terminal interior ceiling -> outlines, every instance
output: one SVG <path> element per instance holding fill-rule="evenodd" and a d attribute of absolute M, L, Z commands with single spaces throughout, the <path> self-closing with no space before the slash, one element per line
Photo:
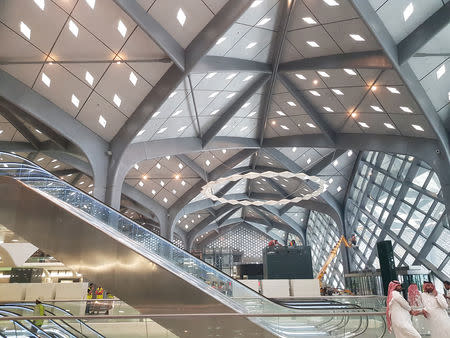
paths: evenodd
<path fill-rule="evenodd" d="M 0 1 L 0 68 L 0 150 L 23 156 L 186 250 L 199 249 L 223 242 L 252 246 L 248 233 L 285 243 L 289 238 L 311 247 L 316 274 L 340 236 L 355 233 L 360 241 L 351 258 L 343 249 L 328 270 L 327 284 L 343 287 L 343 273 L 379 267 L 375 247 L 378 240 L 392 239 L 397 266 L 423 265 L 441 280 L 450 279 L 450 234 L 448 216 L 450 201 L 450 93 L 449 22 L 450 2 L 442 0 L 170 0 L 48 0 L 20 1 Z M 235 174 L 263 173 L 268 171 L 302 173 L 324 179 L 327 189 L 320 196 L 294 203 L 254 206 L 214 202 L 201 192 L 205 183 Z M 298 198 L 315 190 L 314 183 L 296 178 L 258 178 L 219 183 L 213 188 L 216 196 L 243 201 L 268 201 Z"/>

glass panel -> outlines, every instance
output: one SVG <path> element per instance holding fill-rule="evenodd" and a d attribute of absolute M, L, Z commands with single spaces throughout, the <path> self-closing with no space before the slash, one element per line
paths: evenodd
<path fill-rule="evenodd" d="M 415 241 L 413 245 L 413 249 L 417 251 L 417 252 L 421 252 L 420 251 L 424 245 L 426 241 L 427 240 L 423 237 L 419 235 Z"/>
<path fill-rule="evenodd" d="M 426 258 L 429 261 L 434 265 L 437 267 L 438 267 L 442 264 L 443 260 L 447 257 L 447 255 L 435 246 L 433 244 L 432 248 Z"/>
<path fill-rule="evenodd" d="M 404 200 L 408 202 L 408 203 L 412 205 L 414 204 L 419 193 L 415 190 L 411 188 L 409 188 L 407 192 Z"/>
<path fill-rule="evenodd" d="M 413 184 L 415 184 L 419 186 L 419 187 L 423 187 L 424 184 L 428 176 L 430 171 L 427 169 L 420 167 L 419 168 L 416 176 L 413 180 Z"/>
<path fill-rule="evenodd" d="M 417 205 L 418 209 L 419 209 L 426 213 L 430 209 L 432 205 L 434 200 L 426 195 L 422 194 Z"/>
<path fill-rule="evenodd" d="M 433 193 L 438 194 L 441 188 L 441 185 L 437 175 L 434 172 L 427 186 L 427 190 L 431 191 Z"/>
<path fill-rule="evenodd" d="M 426 237 L 428 237 L 430 235 L 434 228 L 437 222 L 431 219 L 427 219 L 422 230 L 422 234 Z"/>
<path fill-rule="evenodd" d="M 420 226 L 425 217 L 425 215 L 417 210 L 415 210 L 412 214 L 408 222 L 408 224 L 412 227 L 417 230 Z"/>
<path fill-rule="evenodd" d="M 404 203 L 401 203 L 397 216 L 398 215 L 401 219 L 406 220 L 408 216 L 411 209 L 411 207 Z"/>
<path fill-rule="evenodd" d="M 442 248 L 448 252 L 450 251 L 450 230 L 444 228 L 441 234 L 437 240 L 436 243 L 442 247 Z"/>
<path fill-rule="evenodd" d="M 414 230 L 407 226 L 404 230 L 402 235 L 402 239 L 408 244 L 411 244 L 412 240 L 416 233 Z"/>

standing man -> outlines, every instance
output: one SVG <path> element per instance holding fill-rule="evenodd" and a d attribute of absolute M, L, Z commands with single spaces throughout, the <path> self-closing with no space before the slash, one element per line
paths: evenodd
<path fill-rule="evenodd" d="M 447 302 L 449 305 L 450 307 L 450 281 L 445 281 L 444 284 L 444 297 L 446 298 Z"/>
<path fill-rule="evenodd" d="M 426 317 L 429 321 L 430 326 L 431 330 L 431 338 L 450 338 L 450 320 L 447 311 L 448 305 L 445 298 L 442 294 L 438 294 L 433 283 L 429 282 L 424 282 L 423 289 L 424 287 L 424 292 L 422 294 L 422 302 L 424 306 L 424 309 L 427 313 Z"/>
<path fill-rule="evenodd" d="M 413 311 L 407 301 L 403 297 L 401 293 L 402 289 L 401 283 L 397 281 L 393 281 L 389 283 L 388 291 L 386 315 L 389 333 L 393 331 L 396 338 L 420 338 L 421 336 L 413 326 L 411 319 L 411 315 L 423 314 L 423 311 Z"/>
<path fill-rule="evenodd" d="M 44 316 L 45 314 L 45 310 L 40 297 L 38 297 L 35 302 L 34 311 L 33 315 L 36 316 Z M 41 329 L 42 325 L 43 325 L 44 321 L 43 319 L 37 319 L 33 321 L 33 323 L 35 327 L 32 328 L 33 333 L 37 333 L 38 329 Z"/>

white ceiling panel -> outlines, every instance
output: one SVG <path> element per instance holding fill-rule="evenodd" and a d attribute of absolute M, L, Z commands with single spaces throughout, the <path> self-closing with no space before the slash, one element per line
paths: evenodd
<path fill-rule="evenodd" d="M 0 130 L 2 131 L 0 134 L 0 141 L 8 141 L 8 142 L 12 140 L 16 132 L 17 133 L 18 133 L 16 129 L 9 123 L 0 123 Z"/>
<path fill-rule="evenodd" d="M 288 32 L 287 38 L 295 47 L 305 58 L 315 57 L 327 55 L 333 55 L 343 53 L 340 49 L 323 27 L 319 26 L 313 26 L 315 27 L 306 28 L 299 30 Z M 313 47 L 307 43 L 308 41 L 317 43 L 320 47 Z"/>
<path fill-rule="evenodd" d="M 226 57 L 233 57 L 242 59 L 251 60 L 257 56 L 275 37 L 277 33 L 260 28 L 254 27 L 246 34 L 233 46 L 231 50 L 226 53 Z"/>
<path fill-rule="evenodd" d="M 208 52 L 208 55 L 223 56 L 244 36 L 250 31 L 251 27 L 242 24 L 238 24 L 234 23 L 230 28 L 222 37 L 218 39 L 215 46 Z"/>
<path fill-rule="evenodd" d="M 325 1 L 315 0 L 304 0 L 305 5 L 306 5 L 315 17 L 319 20 L 321 24 L 332 22 L 347 20 L 353 19 L 358 17 L 358 15 L 351 4 L 349 0 L 337 0 L 338 6 L 329 6 Z"/>

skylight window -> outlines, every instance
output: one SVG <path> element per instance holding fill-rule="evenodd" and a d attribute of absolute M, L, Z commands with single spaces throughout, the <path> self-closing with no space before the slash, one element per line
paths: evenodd
<path fill-rule="evenodd" d="M 210 113 L 210 115 L 215 115 L 218 111 L 219 113 L 219 109 L 217 109 L 215 110 Z"/>
<path fill-rule="evenodd" d="M 226 37 L 222 37 L 218 39 L 216 43 L 216 45 L 218 45 L 225 41 L 227 38 Z"/>
<path fill-rule="evenodd" d="M 129 77 L 130 82 L 135 86 L 136 86 L 137 80 L 137 78 L 135 74 L 133 74 L 135 73 L 131 71 Z"/>
<path fill-rule="evenodd" d="M 139 170 L 139 166 L 136 162 L 136 164 L 134 164 L 134 168 L 137 170 Z"/>
<path fill-rule="evenodd" d="M 335 111 L 331 108 L 326 106 L 323 107 L 325 111 L 326 110 L 328 112 L 333 112 Z"/>
<path fill-rule="evenodd" d="M 310 164 L 311 162 L 311 158 L 308 158 L 306 162 L 308 163 L 306 164 Z"/>
<path fill-rule="evenodd" d="M 400 106 L 399 108 L 404 112 L 409 113 L 413 113 L 413 112 L 409 107 L 405 106 Z"/>
<path fill-rule="evenodd" d="M 118 28 L 119 33 L 123 36 L 121 37 L 125 37 L 125 36 L 127 32 L 127 28 L 121 20 L 119 20 L 117 30 Z"/>
<path fill-rule="evenodd" d="M 176 193 L 176 190 L 174 189 L 173 188 L 172 192 L 175 196 Z"/>
<path fill-rule="evenodd" d="M 165 197 L 164 196 L 163 201 L 166 203 L 168 203 L 168 199 Z"/>
<path fill-rule="evenodd" d="M 314 90 L 311 90 L 309 91 L 312 95 L 317 96 L 321 96 L 320 93 Z"/>
<path fill-rule="evenodd" d="M 42 134 L 42 132 L 40 130 L 36 129 L 35 130 L 38 134 Z"/>
<path fill-rule="evenodd" d="M 260 20 L 256 25 L 257 26 L 262 26 L 266 24 L 270 21 L 271 21 L 271 18 L 264 18 Z"/>
<path fill-rule="evenodd" d="M 178 165 L 179 169 L 183 169 L 183 167 L 184 167 L 182 163 L 180 162 Z"/>
<path fill-rule="evenodd" d="M 29 40 L 31 37 L 31 30 L 24 22 L 20 22 L 20 30 L 24 36 L 25 35 Z"/>
<path fill-rule="evenodd" d="M 390 123 L 385 123 L 383 124 L 387 127 L 385 128 L 392 129 L 397 129 Z"/>
<path fill-rule="evenodd" d="M 312 47 L 315 48 L 316 48 L 320 47 L 318 43 L 317 45 L 317 42 L 313 41 L 307 41 L 307 44 Z"/>
<path fill-rule="evenodd" d="M 323 77 L 329 77 L 331 76 L 327 73 L 323 71 L 318 71 L 318 74 Z"/>
<path fill-rule="evenodd" d="M 288 127 L 284 125 L 280 125 L 281 128 L 285 130 L 289 130 L 289 128 Z"/>
<path fill-rule="evenodd" d="M 145 129 L 143 129 L 139 131 L 137 135 L 138 136 L 140 136 L 145 133 Z"/>
<path fill-rule="evenodd" d="M 188 225 L 186 223 L 185 228 L 188 229 Z"/>
<path fill-rule="evenodd" d="M 290 106 L 295 107 L 296 105 L 294 102 L 290 101 L 289 101 L 286 103 Z"/>
<path fill-rule="evenodd" d="M 253 42 L 249 43 L 246 47 L 246 49 L 250 49 L 257 45 L 257 42 Z"/>
<path fill-rule="evenodd" d="M 177 110 L 176 112 L 172 114 L 173 118 L 175 116 L 177 116 L 181 113 L 182 113 L 183 110 Z"/>
<path fill-rule="evenodd" d="M 56 169 L 60 167 L 59 163 L 58 165 L 56 165 L 52 168 Z"/>
<path fill-rule="evenodd" d="M 48 87 L 50 87 L 51 81 L 51 79 L 44 73 L 42 73 L 42 75 L 41 79 L 44 84 Z"/>
<path fill-rule="evenodd" d="M 400 94 L 399 90 L 397 88 L 391 87 L 386 87 L 388 91 L 389 90 L 391 93 L 396 94 Z"/>
<path fill-rule="evenodd" d="M 154 113 L 152 117 L 157 117 L 160 113 L 160 111 L 158 111 Z"/>
<path fill-rule="evenodd" d="M 316 126 L 312 123 L 306 123 L 307 126 L 311 128 L 316 128 Z"/>
<path fill-rule="evenodd" d="M 356 76 L 357 74 L 354 70 L 350 69 L 344 69 L 344 71 L 348 74 L 352 76 Z"/>
<path fill-rule="evenodd" d="M 87 3 L 91 8 L 93 10 L 95 6 L 95 0 L 86 0 Z"/>
<path fill-rule="evenodd" d="M 423 132 L 424 131 L 423 127 L 422 127 L 419 125 L 412 124 L 412 126 L 415 130 Z"/>
<path fill-rule="evenodd" d="M 156 192 L 153 188 L 151 192 L 154 196 L 156 193 Z"/>
<path fill-rule="evenodd" d="M 383 112 L 383 111 L 379 106 L 371 105 L 370 107 L 374 110 L 378 112 Z"/>
<path fill-rule="evenodd" d="M 349 34 L 350 37 L 354 40 L 360 42 L 365 41 L 365 39 L 361 36 L 357 34 Z"/>
<path fill-rule="evenodd" d="M 87 71 L 86 70 L 85 79 L 92 87 L 94 79 L 94 77 L 89 73 L 91 72 Z"/>
<path fill-rule="evenodd" d="M 250 102 L 246 102 L 241 108 L 248 108 L 246 107 L 250 106 Z"/>
<path fill-rule="evenodd" d="M 255 8 L 259 6 L 263 1 L 264 0 L 257 0 L 253 1 L 253 2 L 250 7 L 253 8 Z"/>
<path fill-rule="evenodd" d="M 187 185 L 186 184 L 186 183 L 183 179 L 181 182 L 182 187 L 183 186 Z"/>
<path fill-rule="evenodd" d="M 337 95 L 344 95 L 344 94 L 341 90 L 337 89 L 332 89 L 333 92 Z"/>
<path fill-rule="evenodd" d="M 100 125 L 104 128 L 106 128 L 107 122 L 105 118 L 101 115 L 100 114 L 99 119 L 98 121 Z"/>
<path fill-rule="evenodd" d="M 80 101 L 79 100 L 74 94 L 72 94 L 71 101 L 74 106 L 78 108 L 79 106 Z"/>
<path fill-rule="evenodd" d="M 304 21 L 308 24 L 317 24 L 317 23 L 313 18 L 309 17 L 305 17 L 301 19 L 303 19 L 303 21 Z"/>
<path fill-rule="evenodd" d="M 284 112 L 280 111 L 276 111 L 277 114 L 281 116 L 286 116 L 286 114 Z"/>
<path fill-rule="evenodd" d="M 186 20 L 186 16 L 183 10 L 180 8 L 177 13 L 177 19 L 181 26 L 184 26 Z"/>
<path fill-rule="evenodd" d="M 445 64 L 444 64 L 437 70 L 436 75 L 438 80 L 445 74 L 446 70 Z"/>
<path fill-rule="evenodd" d="M 42 157 L 37 160 L 39 162 L 45 159 Z"/>
<path fill-rule="evenodd" d="M 235 96 L 237 94 L 235 93 L 231 93 L 227 96 L 225 97 L 228 99 L 229 99 Z"/>
<path fill-rule="evenodd" d="M 329 6 L 339 6 L 339 3 L 337 1 L 333 0 L 322 0 Z"/>
<path fill-rule="evenodd" d="M 180 132 L 184 131 L 187 127 L 188 126 L 183 126 L 179 128 L 178 131 L 179 132 Z"/>
<path fill-rule="evenodd" d="M 292 153 L 293 151 L 294 153 L 297 151 L 297 147 L 293 147 L 292 149 Z"/>
<path fill-rule="evenodd" d="M 117 105 L 115 106 L 120 107 L 121 103 L 121 100 L 117 94 L 115 94 L 113 100 L 113 102 Z"/>
<path fill-rule="evenodd" d="M 337 188 L 337 192 L 340 192 L 342 190 L 341 186 L 338 186 Z"/>
<path fill-rule="evenodd" d="M 161 166 L 159 162 L 156 164 L 157 169 L 161 169 Z"/>
<path fill-rule="evenodd" d="M 224 154 L 228 151 L 226 149 L 222 149 L 222 153 Z"/>
<path fill-rule="evenodd" d="M 164 133 L 167 129 L 167 127 L 163 127 L 165 128 L 161 128 L 157 133 L 158 134 Z"/>
<path fill-rule="evenodd" d="M 348 150 L 347 155 L 349 157 L 351 157 L 353 153 L 353 151 L 352 150 Z"/>
<path fill-rule="evenodd" d="M 300 74 L 295 74 L 297 78 L 301 79 L 302 80 L 306 80 L 306 77 L 304 75 Z"/>
<path fill-rule="evenodd" d="M 144 185 L 144 182 L 140 181 L 139 181 L 138 185 L 141 187 L 145 186 Z"/>
<path fill-rule="evenodd" d="M 71 20 L 69 22 L 69 29 L 75 37 L 78 37 L 79 29 L 77 25 Z"/>
<path fill-rule="evenodd" d="M 216 72 L 213 72 L 209 73 L 206 77 L 206 79 L 210 79 L 214 77 L 217 73 Z"/>
<path fill-rule="evenodd" d="M 35 4 L 42 10 L 44 10 L 45 6 L 45 0 L 34 0 Z"/>
<path fill-rule="evenodd" d="M 414 7 L 412 2 L 410 3 L 409 3 L 407 7 L 404 9 L 403 13 L 403 17 L 405 22 L 407 21 L 414 11 Z"/>
<path fill-rule="evenodd" d="M 336 160 L 333 162 L 333 166 L 335 166 L 335 168 L 338 164 L 338 160 Z"/>
<path fill-rule="evenodd" d="M 165 185 L 164 181 L 161 180 L 160 183 L 161 186 L 163 187 Z"/>
<path fill-rule="evenodd" d="M 169 95 L 169 98 L 172 98 L 178 93 L 175 91 L 173 92 Z"/>
<path fill-rule="evenodd" d="M 367 123 L 363 122 L 357 122 L 364 128 L 369 128 L 369 125 Z"/>
<path fill-rule="evenodd" d="M 206 165 L 209 166 L 210 166 L 211 163 L 210 160 L 207 159 L 205 162 Z"/>

